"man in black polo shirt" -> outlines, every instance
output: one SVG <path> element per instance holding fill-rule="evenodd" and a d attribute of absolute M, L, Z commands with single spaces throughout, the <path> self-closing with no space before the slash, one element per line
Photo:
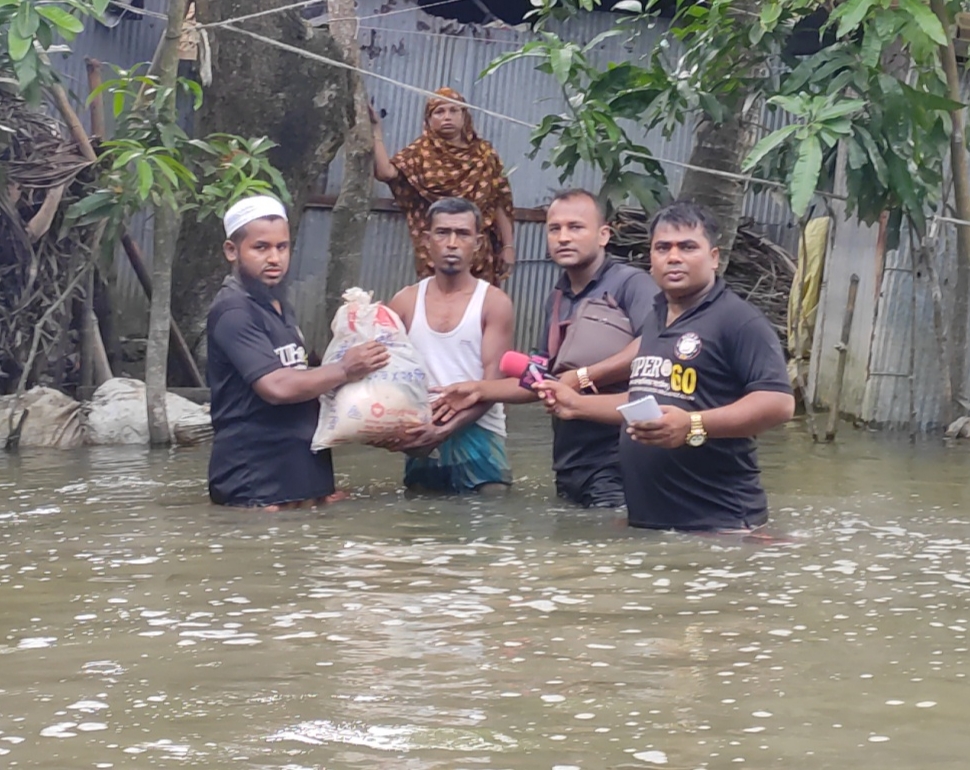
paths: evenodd
<path fill-rule="evenodd" d="M 651 319 L 644 325 L 639 353 L 632 363 L 629 396 L 581 396 L 555 382 L 545 389 L 549 409 L 563 419 L 584 419 L 621 424 L 616 406 L 652 394 L 662 408 L 662 419 L 633 423 L 624 430 L 620 448 L 623 479 L 631 526 L 670 529 L 748 530 L 767 522 L 767 499 L 760 483 L 753 436 L 792 418 L 794 402 L 779 340 L 764 315 L 728 289 L 718 275 L 717 225 L 709 212 L 691 202 L 678 202 L 657 212 L 651 223 L 651 272 L 661 289 Z"/>
<path fill-rule="evenodd" d="M 302 335 L 285 300 L 284 280 L 290 263 L 290 235 L 284 207 L 272 197 L 256 196 L 237 202 L 223 217 L 227 237 L 223 250 L 233 269 L 212 303 L 207 320 L 208 360 L 207 377 L 211 390 L 211 416 L 215 434 L 209 469 L 209 492 L 213 503 L 241 507 L 260 507 L 270 510 L 326 501 L 335 491 L 330 450 L 313 455 L 309 447 L 317 424 L 320 395 L 347 382 L 357 380 L 386 365 L 389 356 L 385 347 L 373 341 L 350 349 L 340 362 L 310 369 Z"/>
<path fill-rule="evenodd" d="M 630 320 L 634 333 L 638 335 L 651 310 L 658 289 L 652 278 L 643 270 L 614 261 L 605 254 L 611 232 L 597 199 L 589 191 L 575 189 L 559 192 L 549 205 L 546 222 L 547 241 L 551 258 L 563 271 L 553 291 L 546 300 L 544 321 L 536 351 L 548 358 L 550 331 L 553 323 L 568 324 L 582 300 L 610 294 Z M 619 459 L 619 432 L 616 427 L 587 420 L 564 421 L 553 418 L 553 467 L 558 495 L 585 507 L 619 507 L 624 501 Z M 458 384 L 447 387 L 435 407 L 436 420 L 448 420 L 456 412 L 482 402 L 524 403 L 536 400 L 536 395 L 520 387 L 516 378 Z M 610 393 L 624 392 L 636 346 L 630 346 L 624 351 L 604 350 L 602 361 L 559 375 L 560 381 L 573 388 Z M 557 293 L 560 293 L 557 319 L 552 318 Z"/>

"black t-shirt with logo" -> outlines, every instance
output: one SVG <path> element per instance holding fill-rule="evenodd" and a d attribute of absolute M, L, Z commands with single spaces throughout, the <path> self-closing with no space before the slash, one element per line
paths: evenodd
<path fill-rule="evenodd" d="M 284 303 L 282 315 L 275 310 L 268 295 L 248 291 L 234 275 L 227 278 L 210 307 L 207 323 L 208 353 L 207 379 L 211 390 L 211 416 L 215 434 L 209 468 L 210 499 L 219 504 L 244 507 L 272 505 L 324 497 L 335 492 L 330 450 L 312 454 L 310 445 L 319 415 L 319 400 L 272 406 L 258 395 L 251 385 L 263 376 L 283 367 L 307 369 L 307 358 L 303 339 L 290 310 Z"/>
<path fill-rule="evenodd" d="M 639 335 L 641 328 L 652 312 L 654 299 L 659 290 L 649 273 L 642 269 L 619 263 L 608 257 L 585 287 L 578 294 L 572 291 L 568 275 L 564 271 L 554 287 L 562 292 L 557 323 L 570 321 L 580 302 L 588 298 L 601 298 L 605 293 L 611 295 L 630 320 L 634 335 Z M 583 420 L 564 421 L 553 418 L 553 468 L 558 479 L 569 480 L 573 486 L 582 487 L 590 476 L 599 470 L 619 464 L 619 430 L 614 426 Z M 548 356 L 548 338 L 551 325 L 555 291 L 546 300 L 544 323 L 536 350 L 543 356 Z M 625 383 L 601 389 L 603 393 L 620 392 L 626 389 Z M 618 351 L 604 351 L 604 360 Z"/>
<path fill-rule="evenodd" d="M 729 405 L 749 393 L 760 391 L 792 392 L 778 336 L 762 313 L 728 289 L 720 278 L 703 302 L 666 327 L 667 303 L 663 293 L 655 300 L 655 313 L 644 326 L 640 351 L 631 368 L 630 401 L 652 393 L 658 402 L 694 412 Z M 619 447 L 630 525 L 657 528 L 698 529 L 751 528 L 767 521 L 767 499 L 760 482 L 754 438 L 710 439 L 700 447 L 685 446 L 672 450 L 635 443 L 623 430 Z"/>

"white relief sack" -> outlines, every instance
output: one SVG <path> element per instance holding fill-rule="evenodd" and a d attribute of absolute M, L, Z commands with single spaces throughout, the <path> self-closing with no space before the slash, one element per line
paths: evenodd
<path fill-rule="evenodd" d="M 422 357 L 409 340 L 404 324 L 395 312 L 383 304 L 372 300 L 372 294 L 359 288 L 350 288 L 343 295 L 344 303 L 337 312 L 331 326 L 333 336 L 321 363 L 327 364 L 339 361 L 350 347 L 374 340 L 384 344 L 390 353 L 390 360 L 385 368 L 372 373 L 360 381 L 348 383 L 320 397 L 320 415 L 311 446 L 312 452 L 348 443 L 365 443 L 401 434 L 404 430 L 431 422 L 431 415 L 426 368 Z"/>

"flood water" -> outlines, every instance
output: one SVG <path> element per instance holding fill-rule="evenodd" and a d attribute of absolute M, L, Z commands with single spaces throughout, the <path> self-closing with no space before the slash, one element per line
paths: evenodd
<path fill-rule="evenodd" d="M 399 485 L 401 460 L 378 450 L 352 449 L 337 455 L 338 472 L 357 497 L 324 511 L 257 514 L 211 508 L 205 492 L 207 449 L 150 452 L 136 447 L 0 455 L 0 765 L 13 768 L 176 768 L 450 770 L 591 770 L 605 768 L 966 768 L 970 759 L 970 691 L 966 677 L 970 612 L 969 449 L 929 440 L 915 447 L 900 439 L 843 428 L 836 446 L 815 446 L 798 423 L 764 438 L 760 457 L 773 506 L 772 542 L 628 530 L 617 512 L 583 512 L 552 500 L 547 427 L 537 408 L 511 411 L 514 492 L 506 499 L 406 499 Z"/>

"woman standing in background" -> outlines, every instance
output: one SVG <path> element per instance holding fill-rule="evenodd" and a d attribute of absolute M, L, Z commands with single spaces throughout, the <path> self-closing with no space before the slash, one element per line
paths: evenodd
<path fill-rule="evenodd" d="M 396 202 L 405 213 L 415 253 L 415 266 L 418 279 L 430 276 L 433 272 L 425 236 L 429 228 L 428 209 L 435 200 L 450 197 L 463 198 L 476 204 L 482 212 L 484 238 L 473 264 L 473 275 L 501 287 L 511 274 L 515 260 L 512 195 L 500 158 L 490 143 L 477 135 L 463 97 L 452 89 L 445 87 L 434 92 L 441 98 L 430 98 L 425 109 L 424 130 L 419 138 L 390 158 L 384 144 L 380 117 L 371 108 L 371 120 L 374 127 L 374 161 L 376 178 L 388 184 Z"/>

